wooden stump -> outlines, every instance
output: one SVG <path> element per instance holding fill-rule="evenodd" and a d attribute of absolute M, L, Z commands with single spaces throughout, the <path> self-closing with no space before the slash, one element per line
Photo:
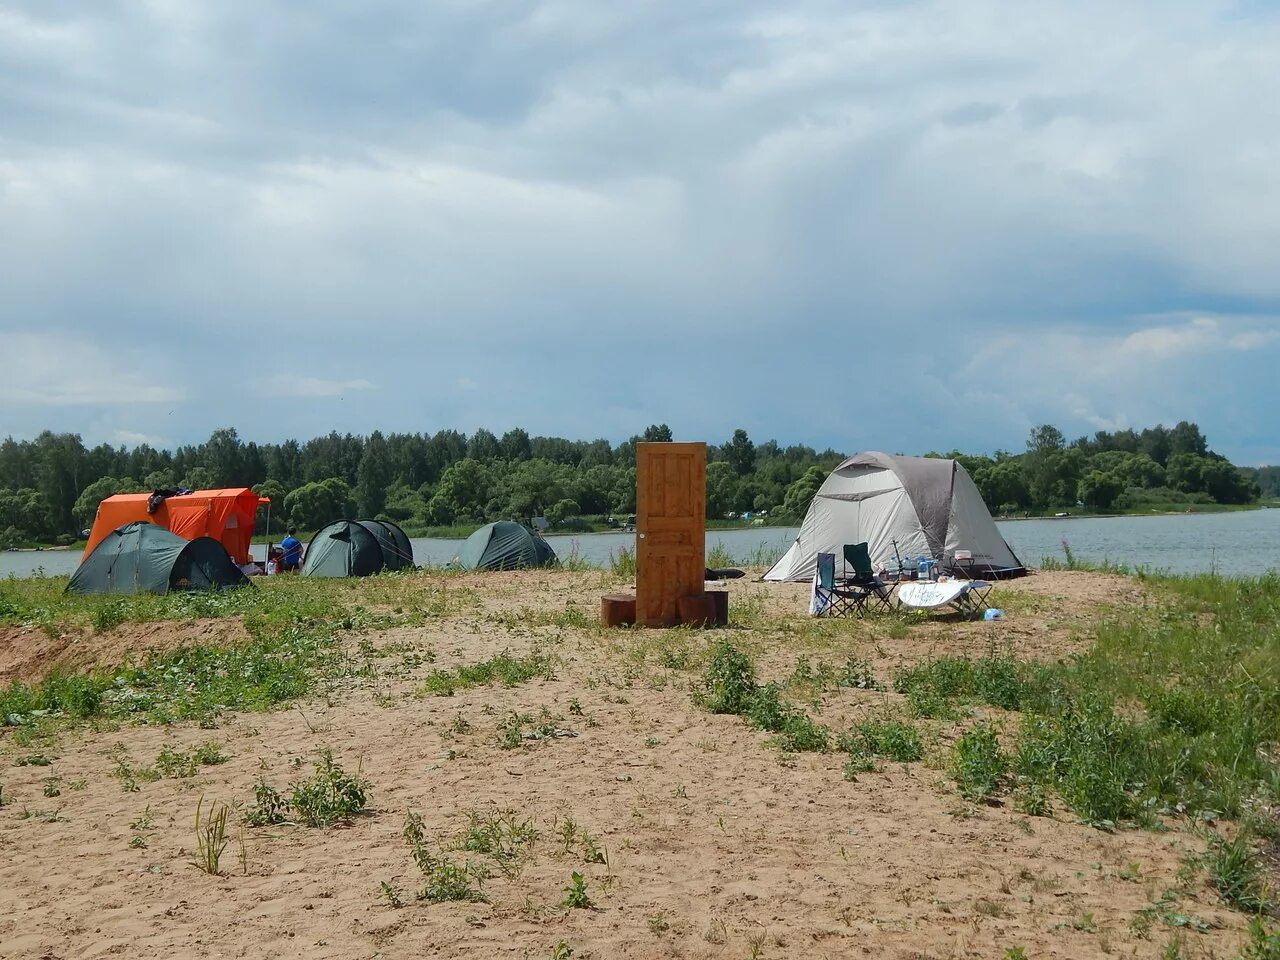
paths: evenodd
<path fill-rule="evenodd" d="M 602 625 L 609 627 L 636 624 L 636 599 L 634 595 L 620 593 L 604 595 L 601 599 L 601 613 L 600 617 Z"/>
<path fill-rule="evenodd" d="M 728 622 L 728 602 L 729 596 L 728 591 L 722 590 L 716 590 L 714 591 L 708 591 L 706 594 L 712 598 L 714 606 L 714 624 L 717 626 L 727 626 Z"/>
<path fill-rule="evenodd" d="M 678 610 L 681 623 L 694 627 L 705 627 L 714 625 L 716 621 L 716 612 L 715 601 L 712 595 L 707 593 L 701 593 L 681 597 L 678 601 Z"/>

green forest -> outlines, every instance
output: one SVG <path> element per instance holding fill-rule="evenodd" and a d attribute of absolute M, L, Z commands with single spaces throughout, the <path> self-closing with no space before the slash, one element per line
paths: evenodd
<path fill-rule="evenodd" d="M 555 529 L 589 530 L 634 512 L 636 442 L 672 440 L 671 428 L 660 423 L 619 444 L 529 435 L 525 430 L 459 432 L 342 434 L 265 444 L 242 440 L 233 428 L 216 429 L 205 443 L 168 450 L 85 445 L 77 434 L 45 432 L 31 440 L 6 439 L 0 445 L 0 547 L 75 542 L 92 521 L 99 500 L 114 493 L 249 486 L 272 499 L 271 534 L 292 525 L 309 531 L 342 516 L 385 517 L 401 523 L 411 534 L 459 530 L 495 519 L 545 517 Z M 927 455 L 954 457 L 967 467 L 993 514 L 1020 515 L 1079 509 L 1102 513 L 1194 508 L 1219 504 L 1245 504 L 1280 495 L 1280 467 L 1241 470 L 1211 450 L 1198 425 L 1183 421 L 1174 426 L 1099 433 L 1069 441 L 1052 425 L 1033 428 L 1024 451 L 976 455 L 953 451 Z M 799 520 L 824 477 L 845 455 L 837 451 L 753 441 L 741 428 L 723 443 L 708 445 L 707 514 L 716 521 L 756 514 L 782 524 Z"/>

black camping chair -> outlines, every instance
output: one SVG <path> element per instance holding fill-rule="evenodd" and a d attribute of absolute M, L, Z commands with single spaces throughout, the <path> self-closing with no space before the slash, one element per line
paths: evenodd
<path fill-rule="evenodd" d="M 855 544 L 846 544 L 843 548 L 844 559 L 847 569 L 852 573 L 846 581 L 848 586 L 865 591 L 868 595 L 863 605 L 865 611 L 866 600 L 874 600 L 873 607 L 893 610 L 892 590 L 875 575 L 869 552 L 869 546 L 867 541 Z"/>
<path fill-rule="evenodd" d="M 837 616 L 846 616 L 852 614 L 860 618 L 865 613 L 867 600 L 873 595 L 871 591 L 861 587 L 846 587 L 843 581 L 838 583 L 835 576 L 835 555 L 830 553 L 818 553 L 817 558 L 817 579 L 813 588 L 816 602 L 812 605 L 816 615 Z"/>

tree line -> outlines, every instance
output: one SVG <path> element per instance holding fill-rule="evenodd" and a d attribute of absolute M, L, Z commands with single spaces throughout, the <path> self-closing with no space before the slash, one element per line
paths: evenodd
<path fill-rule="evenodd" d="M 247 486 L 272 499 L 271 533 L 292 525 L 311 530 L 342 516 L 387 517 L 415 532 L 442 527 L 473 525 L 495 519 L 544 517 L 564 529 L 586 529 L 584 518 L 630 515 L 635 509 L 635 443 L 672 440 L 671 428 L 659 423 L 619 444 L 529 435 L 525 430 L 419 433 L 330 434 L 303 442 L 259 443 L 241 440 L 234 428 L 216 429 L 206 442 L 165 451 L 148 446 L 85 446 L 78 434 L 45 432 L 33 439 L 0 441 L 0 546 L 73 541 L 91 523 L 99 501 L 115 493 Z M 1245 473 L 1211 450 L 1198 426 L 1184 421 L 1175 426 L 1099 433 L 1070 442 L 1050 424 L 1032 429 L 1025 452 L 975 456 L 956 451 L 944 454 L 963 462 L 993 513 L 1042 511 L 1081 505 L 1100 511 L 1144 509 L 1181 504 L 1253 502 L 1260 495 L 1260 480 L 1280 482 L 1276 467 Z M 708 445 L 707 512 L 711 519 L 757 512 L 788 523 L 799 520 L 823 479 L 844 456 L 835 450 L 754 441 L 740 428 L 723 443 Z"/>

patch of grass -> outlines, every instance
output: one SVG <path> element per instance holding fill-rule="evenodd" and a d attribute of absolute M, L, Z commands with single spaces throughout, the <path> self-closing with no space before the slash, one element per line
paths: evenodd
<path fill-rule="evenodd" d="M 465 665 L 453 670 L 435 670 L 426 677 L 422 689 L 424 693 L 440 696 L 452 696 L 457 690 L 477 686 L 499 684 L 509 687 L 521 684 L 540 676 L 547 676 L 551 668 L 550 658 L 536 652 L 524 657 L 513 657 L 509 651 L 504 651 L 494 657 L 471 665 Z"/>
<path fill-rule="evenodd" d="M 245 618 L 252 639 L 241 645 L 194 646 L 163 654 L 150 654 L 141 666 L 127 665 L 86 675 L 53 674 L 30 686 L 15 681 L 0 691 L 0 722 L 19 726 L 40 715 L 57 715 L 81 721 L 97 717 L 130 718 L 159 723 L 208 718 L 226 710 L 264 710 L 312 691 L 317 678 L 342 676 L 352 669 L 338 651 L 333 628 L 325 622 L 296 619 L 281 622 L 259 618 Z"/>
<path fill-rule="evenodd" d="M 1002 752 L 994 731 L 986 725 L 978 724 L 963 734 L 955 744 L 952 765 L 952 775 L 959 787 L 962 796 L 973 801 L 985 801 L 994 796 L 1001 788 L 1008 768 L 1008 761 Z"/>
<path fill-rule="evenodd" d="M 719 639 L 714 643 L 708 664 L 703 674 L 698 699 L 703 707 L 713 713 L 743 715 L 749 710 L 757 688 L 754 665 L 749 657 L 724 639 Z"/>
<path fill-rule="evenodd" d="M 883 757 L 898 762 L 913 762 L 921 760 L 924 754 L 923 742 L 918 729 L 912 724 L 898 720 L 868 720 L 857 723 L 848 734 L 842 735 L 838 743 L 839 749 L 852 755 L 863 755 Z"/>
<path fill-rule="evenodd" d="M 634 579 L 636 574 L 635 552 L 624 547 L 620 547 L 615 554 L 611 549 L 609 557 L 609 571 L 614 577 L 624 580 Z"/>
<path fill-rule="evenodd" d="M 448 857 L 446 851 L 433 847 L 420 815 L 408 813 L 402 835 L 410 848 L 413 859 L 423 876 L 424 883 L 417 893 L 418 898 L 431 902 L 484 902 L 486 899 L 481 889 L 485 873 L 469 863 L 459 864 Z"/>
<path fill-rule="evenodd" d="M 1249 940 L 1240 953 L 1241 960 L 1280 960 L 1280 930 L 1268 930 L 1261 918 L 1255 918 L 1250 921 L 1249 928 Z"/>
<path fill-rule="evenodd" d="M 1000 652 L 993 648 L 980 658 L 938 658 L 899 670 L 894 677 L 894 690 L 903 693 L 921 716 L 941 715 L 957 701 L 987 704 L 1011 711 L 1021 709 L 1028 692 L 1028 683 L 1025 672 L 1008 652 Z"/>
<path fill-rule="evenodd" d="M 1142 746 L 1135 726 L 1121 719 L 1108 709 L 1094 704 L 1049 715 L 1032 715 L 1024 718 L 1013 764 L 1018 773 L 1031 783 L 1054 786 L 1066 803 L 1087 823 L 1110 828 L 1135 818 L 1140 811 L 1130 786 L 1139 775 L 1138 766 Z"/>
<path fill-rule="evenodd" d="M 761 685 L 757 683 L 754 665 L 749 657 L 722 638 L 714 644 L 710 658 L 694 696 L 695 701 L 713 713 L 742 715 L 753 727 L 775 734 L 774 743 L 787 751 L 827 751 L 830 747 L 830 736 L 827 730 L 814 722 L 805 712 L 781 699 L 779 685 L 772 683 Z"/>
<path fill-rule="evenodd" d="M 196 851 L 194 862 L 197 867 L 211 876 L 220 875 L 220 858 L 227 845 L 226 830 L 229 808 L 224 804 L 212 803 L 205 812 L 203 796 L 198 803 L 195 817 Z"/>
<path fill-rule="evenodd" d="M 758 729 L 775 734 L 774 741 L 782 749 L 792 752 L 826 752 L 830 747 L 830 736 L 827 730 L 814 722 L 805 712 L 780 699 L 778 686 L 771 683 L 757 688 L 750 699 L 745 715 L 748 722 Z"/>
<path fill-rule="evenodd" d="M 472 810 L 467 813 L 468 823 L 457 843 L 457 849 L 487 855 L 503 866 L 514 862 L 527 852 L 538 838 L 538 833 L 533 824 L 532 818 L 520 817 L 514 810 L 493 809 L 482 811 Z"/>
<path fill-rule="evenodd" d="M 1232 840 L 1216 839 L 1205 857 L 1205 865 L 1209 874 L 1211 883 L 1225 904 L 1243 912 L 1256 914 L 1266 909 L 1271 905 L 1248 830 L 1240 830 Z"/>
<path fill-rule="evenodd" d="M 246 812 L 245 819 L 250 825 L 257 826 L 292 822 L 311 827 L 325 828 L 351 819 L 365 807 L 368 801 L 369 783 L 357 775 L 351 776 L 334 760 L 331 749 L 324 748 L 319 751 L 319 758 L 312 776 L 292 782 L 288 797 L 262 779 L 255 785 L 253 806 Z"/>
<path fill-rule="evenodd" d="M 164 777 L 177 778 L 192 778 L 201 766 L 217 765 L 226 762 L 228 758 L 222 753 L 218 745 L 212 742 L 205 742 L 188 751 L 176 750 L 168 746 L 162 748 L 154 764 L 155 769 Z"/>

